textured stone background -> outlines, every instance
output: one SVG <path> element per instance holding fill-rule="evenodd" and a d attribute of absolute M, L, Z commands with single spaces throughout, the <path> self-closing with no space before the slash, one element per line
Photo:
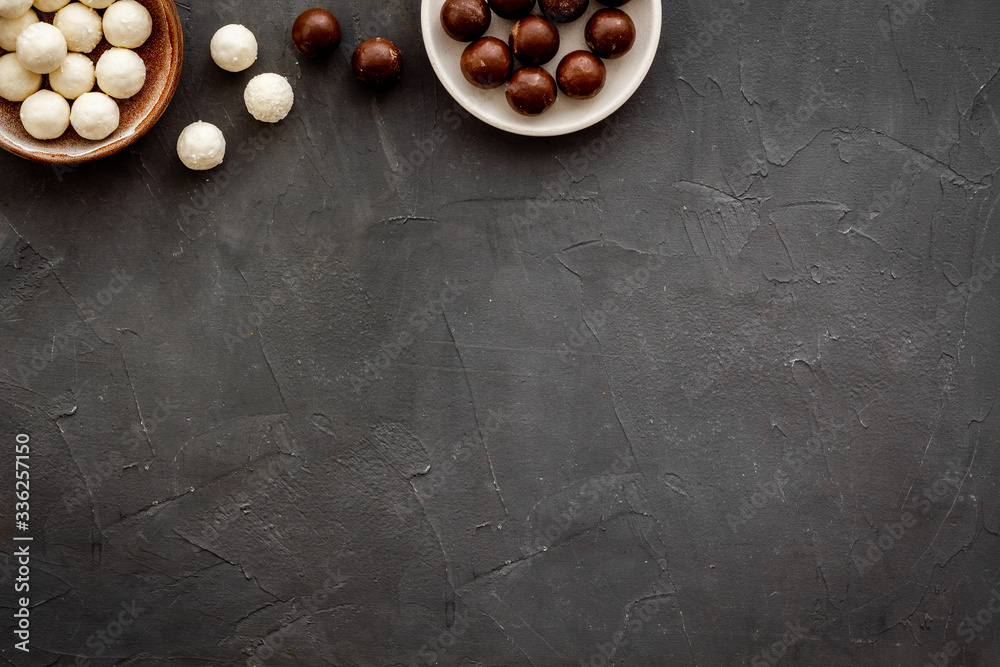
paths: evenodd
<path fill-rule="evenodd" d="M 194 1 L 180 5 L 188 56 L 179 92 L 159 126 L 129 151 L 96 164 L 60 170 L 0 154 L 0 423 L 5 452 L 19 432 L 33 438 L 32 652 L 12 654 L 12 481 L 4 485 L 0 537 L 4 616 L 1 660 L 19 665 L 425 665 L 926 665 L 962 665 L 1000 665 L 1000 598 L 1000 519 L 997 392 L 1000 234 L 994 176 L 1000 156 L 1000 5 L 994 2 L 721 0 L 665 3 L 661 51 L 639 93 L 611 119 L 572 136 L 540 140 L 508 136 L 462 114 L 437 82 L 421 47 L 416 0 L 330 4 L 345 26 L 344 46 L 329 62 L 300 62 L 289 42 L 290 23 L 309 2 Z M 348 55 L 362 37 L 395 39 L 407 58 L 405 83 L 375 97 L 350 79 Z M 290 76 L 298 98 L 290 118 L 271 128 L 255 122 L 241 106 L 244 81 L 265 70 Z M 198 118 L 221 126 L 231 145 L 225 166 L 205 175 L 184 170 L 172 148 L 182 127 Z M 262 49 L 254 69 L 234 76 L 217 69 L 206 55 L 212 32 L 230 21 L 254 28 Z M 115 628 L 123 603 L 137 612 L 133 624 Z M 10 454 L 0 462 L 1 478 L 13 480 Z"/>

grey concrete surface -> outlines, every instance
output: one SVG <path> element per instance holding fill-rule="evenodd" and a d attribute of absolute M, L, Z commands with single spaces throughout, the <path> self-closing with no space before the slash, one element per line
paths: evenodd
<path fill-rule="evenodd" d="M 303 62 L 290 44 L 290 24 L 309 2 L 180 2 L 188 55 L 179 91 L 161 123 L 132 149 L 99 163 L 56 169 L 0 154 L 0 435 L 3 439 L 0 563 L 4 665 L 454 665 L 471 666 L 620 665 L 1000 665 L 1000 527 L 997 396 L 1000 235 L 994 178 L 1000 156 L 1000 4 L 986 1 L 795 2 L 779 0 L 665 2 L 661 49 L 645 83 L 617 114 L 586 131 L 549 140 L 509 136 L 463 114 L 437 82 L 422 50 L 416 0 L 326 4 L 344 23 L 344 46 L 326 62 Z M 14 446 L 19 433 L 31 438 L 30 654 L 15 650 Z M 362 37 L 396 40 L 405 55 L 405 77 L 400 86 L 374 96 L 351 79 L 348 56 Z M 255 122 L 242 108 L 242 87 L 263 70 L 288 75 L 298 98 L 290 117 L 273 127 Z M 208 174 L 185 171 L 173 151 L 179 130 L 198 119 L 216 123 L 230 140 L 226 164 Z M 241 75 L 222 72 L 207 57 L 211 33 L 232 21 L 252 27 L 261 45 L 258 65 Z"/>

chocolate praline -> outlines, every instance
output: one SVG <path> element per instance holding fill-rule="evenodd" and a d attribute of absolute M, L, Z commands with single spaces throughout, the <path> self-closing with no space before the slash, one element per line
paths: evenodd
<path fill-rule="evenodd" d="M 539 7 L 545 16 L 550 20 L 556 23 L 562 23 L 574 21 L 582 16 L 586 10 L 589 4 L 589 0 L 538 0 Z"/>
<path fill-rule="evenodd" d="M 595 55 L 607 59 L 614 59 L 623 56 L 632 48 L 636 35 L 634 23 L 626 13 L 617 9 L 601 9 L 593 14 L 585 27 L 585 40 L 588 47 Z"/>
<path fill-rule="evenodd" d="M 557 94 L 556 83 L 548 72 L 538 67 L 526 67 L 516 71 L 509 80 L 506 87 L 506 98 L 509 104 L 517 113 L 527 116 L 536 116 L 548 110 L 556 100 Z"/>
<path fill-rule="evenodd" d="M 307 10 L 298 16 L 293 25 L 292 32 L 292 39 L 298 51 L 308 57 L 315 57 L 328 54 L 337 48 L 341 41 L 342 34 L 339 22 L 334 15 L 325 9 L 313 8 Z"/>
<path fill-rule="evenodd" d="M 516 58 L 525 65 L 534 66 L 541 65 L 551 60 L 559 50 L 560 39 L 558 29 L 550 22 L 540 15 L 530 15 L 519 20 L 512 26 L 508 41 L 511 51 Z"/>
<path fill-rule="evenodd" d="M 558 65 L 556 79 L 560 90 L 569 97 L 575 99 L 589 99 L 594 97 L 603 89 L 606 79 L 606 68 L 602 60 L 588 51 L 579 50 L 567 54 Z"/>
<path fill-rule="evenodd" d="M 440 13 L 441 24 L 446 33 L 453 39 L 463 42 L 471 42 L 483 36 L 491 23 L 492 14 L 486 0 L 445 0 Z"/>
<path fill-rule="evenodd" d="M 516 20 L 528 15 L 535 6 L 535 0 L 488 0 L 489 7 L 501 18 L 511 20 Z"/>
<path fill-rule="evenodd" d="M 358 45 L 352 57 L 352 68 L 356 78 L 363 83 L 376 88 L 384 88 L 399 80 L 402 70 L 402 56 L 400 51 L 394 43 L 384 38 L 377 37 L 366 40 Z"/>
<path fill-rule="evenodd" d="M 492 89 L 503 85 L 508 79 L 511 73 L 513 65 L 513 59 L 507 45 L 502 41 L 494 37 L 483 37 L 465 48 L 461 57 L 461 69 L 464 76 L 472 85 L 484 89 Z"/>

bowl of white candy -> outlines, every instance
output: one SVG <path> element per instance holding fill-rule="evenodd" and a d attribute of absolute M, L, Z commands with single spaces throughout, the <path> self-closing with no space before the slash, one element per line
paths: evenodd
<path fill-rule="evenodd" d="M 0 146 L 22 157 L 48 163 L 77 163 L 106 157 L 134 143 L 154 125 L 166 109 L 178 85 L 183 59 L 183 40 L 180 20 L 172 0 L 0 0 Z"/>

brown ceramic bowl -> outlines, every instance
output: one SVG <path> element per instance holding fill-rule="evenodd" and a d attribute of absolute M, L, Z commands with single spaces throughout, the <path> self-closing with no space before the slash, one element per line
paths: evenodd
<path fill-rule="evenodd" d="M 121 116 L 120 127 L 105 140 L 91 141 L 82 138 L 70 127 L 60 138 L 46 141 L 36 140 L 24 130 L 19 117 L 20 104 L 0 99 L 0 146 L 19 156 L 45 163 L 78 163 L 107 157 L 131 145 L 149 131 L 164 113 L 176 90 L 181 72 L 183 56 L 183 38 L 180 20 L 173 0 L 136 0 L 150 11 L 153 22 L 152 33 L 148 40 L 136 50 L 145 63 L 147 71 L 146 81 L 141 91 L 128 100 L 118 100 Z M 89 55 L 95 63 L 110 46 L 103 39 L 101 44 Z M 51 23 L 54 13 L 40 13 L 41 20 Z M 43 76 L 43 89 L 48 86 L 48 76 Z"/>

